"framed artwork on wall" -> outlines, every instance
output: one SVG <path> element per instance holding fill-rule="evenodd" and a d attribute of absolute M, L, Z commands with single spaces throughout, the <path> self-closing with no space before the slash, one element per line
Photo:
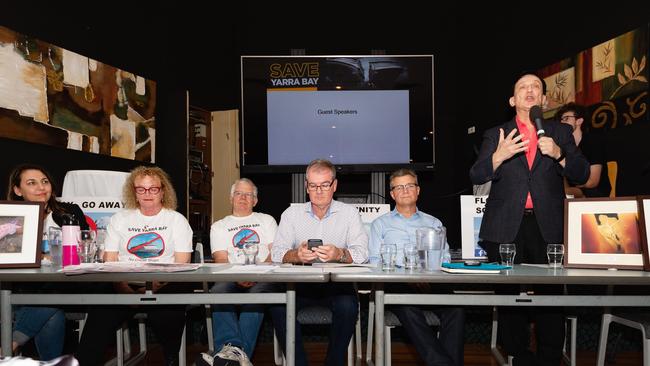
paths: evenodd
<path fill-rule="evenodd" d="M 156 82 L 52 44 L 31 37 L 0 26 L 0 118 L 0 137 L 127 159 L 155 163 L 156 122 L 155 116 L 156 102 Z"/>
<path fill-rule="evenodd" d="M 637 201 L 635 197 L 621 197 L 619 198 L 595 198 L 569 199 L 565 200 L 565 221 L 564 228 L 566 251 L 564 263 L 566 267 L 589 268 L 643 269 L 643 259 L 637 214 Z"/>
<path fill-rule="evenodd" d="M 644 266 L 644 270 L 650 271 L 650 202 L 650 196 L 638 196 L 637 198 L 639 221 L 639 227 L 641 243 L 641 249 L 643 253 Z"/>
<path fill-rule="evenodd" d="M 43 228 L 43 208 L 42 203 L 8 201 L 0 201 L 0 268 L 40 267 L 41 247 Z"/>

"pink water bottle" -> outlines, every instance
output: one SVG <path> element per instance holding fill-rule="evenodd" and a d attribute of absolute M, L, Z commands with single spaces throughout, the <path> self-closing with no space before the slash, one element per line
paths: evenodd
<path fill-rule="evenodd" d="M 63 215 L 62 236 L 62 266 L 64 267 L 68 265 L 76 265 L 80 263 L 78 251 L 80 228 L 78 221 L 73 215 Z"/>

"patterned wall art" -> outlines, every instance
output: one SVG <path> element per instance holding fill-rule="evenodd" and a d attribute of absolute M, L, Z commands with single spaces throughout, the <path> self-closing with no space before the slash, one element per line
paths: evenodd
<path fill-rule="evenodd" d="M 155 162 L 155 131 L 156 83 L 127 71 L 105 64 L 74 52 L 30 37 L 0 26 L 0 136 L 29 142 L 147 162 Z"/>
<path fill-rule="evenodd" d="M 631 98 L 637 101 L 642 100 L 641 95 L 648 90 L 648 47 L 650 39 L 647 25 L 636 29 L 596 45 L 575 55 L 543 68 L 539 71 L 546 81 L 548 89 L 547 96 L 549 101 L 545 109 L 547 117 L 551 117 L 556 109 L 562 105 L 573 101 L 584 106 L 592 106 L 613 101 L 620 98 Z"/>
<path fill-rule="evenodd" d="M 650 120 L 648 110 L 649 67 L 648 62 L 650 38 L 649 24 L 605 41 L 543 68 L 538 71 L 547 83 L 547 104 L 544 109 L 544 117 L 551 120 L 560 106 L 572 102 L 585 107 L 585 118 L 583 124 L 592 140 L 592 145 L 598 146 L 598 153 L 603 155 L 607 164 L 602 168 L 612 187 L 610 196 L 629 196 L 647 192 L 650 175 L 650 164 L 646 157 L 650 152 L 650 146 L 645 143 Z"/>
<path fill-rule="evenodd" d="M 548 110 L 553 110 L 565 104 L 575 101 L 575 67 L 571 67 L 558 72 L 550 76 L 544 78 L 547 86 L 547 98 L 548 102 L 547 107 Z"/>

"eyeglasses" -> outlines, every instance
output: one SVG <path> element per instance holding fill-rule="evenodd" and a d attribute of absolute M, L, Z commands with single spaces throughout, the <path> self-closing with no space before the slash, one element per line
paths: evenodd
<path fill-rule="evenodd" d="M 404 191 L 407 190 L 412 190 L 419 185 L 415 183 L 407 183 L 409 184 L 400 185 L 396 185 L 392 187 L 391 186 L 391 190 L 398 192 Z"/>
<path fill-rule="evenodd" d="M 307 187 L 309 191 L 316 191 L 320 188 L 323 191 L 329 191 L 331 188 L 333 184 L 334 180 L 333 180 L 329 182 L 320 183 L 322 184 L 318 185 L 314 183 L 307 183 Z"/>
<path fill-rule="evenodd" d="M 154 195 L 159 193 L 161 189 L 161 187 L 157 187 L 153 186 L 155 187 L 144 188 L 146 187 L 136 187 L 134 188 L 136 193 L 140 195 L 142 195 L 146 193 L 149 193 Z"/>
<path fill-rule="evenodd" d="M 256 195 L 252 192 L 248 192 L 234 191 L 233 193 L 233 197 L 243 197 L 246 199 L 253 199 L 255 196 Z"/>
<path fill-rule="evenodd" d="M 560 122 L 565 122 L 570 121 L 568 120 L 572 118 L 576 119 L 579 118 L 575 115 L 564 115 L 566 116 L 562 116 L 560 120 L 562 121 Z"/>

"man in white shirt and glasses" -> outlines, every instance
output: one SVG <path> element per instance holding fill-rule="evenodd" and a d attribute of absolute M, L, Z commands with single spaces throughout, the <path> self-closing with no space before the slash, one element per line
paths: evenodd
<path fill-rule="evenodd" d="M 311 162 L 307 167 L 305 185 L 310 201 L 303 204 L 292 205 L 283 212 L 271 252 L 273 262 L 304 264 L 316 262 L 365 263 L 368 257 L 368 238 L 357 210 L 352 206 L 332 199 L 337 188 L 336 169 L 330 161 L 318 159 Z M 310 305 L 326 305 L 333 311 L 333 321 L 330 327 L 329 341 L 325 365 L 339 366 L 345 364 L 347 347 L 353 333 L 358 313 L 358 300 L 353 285 L 348 283 L 327 283 L 323 284 L 300 284 L 296 285 L 297 309 Z M 281 305 L 271 307 L 272 318 L 280 343 L 284 348 L 286 333 L 286 307 Z M 296 365 L 300 366 L 308 364 L 301 337 L 300 325 L 296 323 Z M 309 239 L 320 239 L 322 244 L 310 249 L 307 243 Z"/>
<path fill-rule="evenodd" d="M 270 215 L 252 211 L 258 202 L 258 188 L 249 178 L 242 178 L 235 181 L 231 187 L 230 200 L 233 213 L 212 224 L 210 235 L 212 254 L 215 263 L 226 263 L 241 264 L 245 263 L 246 251 L 249 246 L 257 247 L 257 254 L 254 259 L 255 263 L 266 262 L 270 254 L 269 249 L 276 233 L 277 225 L 275 219 Z M 266 307 L 262 304 L 246 304 L 239 306 L 223 304 L 213 306 L 213 329 L 215 350 L 221 350 L 215 355 L 222 360 L 238 361 L 240 366 L 249 366 L 254 350 Z M 211 293 L 254 293 L 273 292 L 277 285 L 273 283 L 263 282 L 216 282 L 211 289 Z"/>

